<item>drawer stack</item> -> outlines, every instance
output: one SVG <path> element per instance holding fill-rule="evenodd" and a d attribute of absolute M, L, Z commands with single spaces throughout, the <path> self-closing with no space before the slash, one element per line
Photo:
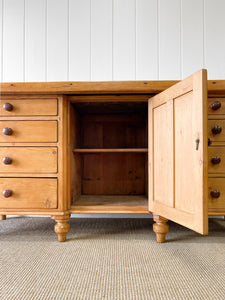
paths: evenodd
<path fill-rule="evenodd" d="M 214 215 L 225 215 L 225 98 L 208 98 L 208 146 L 209 144 L 208 153 L 208 187 L 209 191 L 208 196 L 208 202 L 209 214 Z"/>
<path fill-rule="evenodd" d="M 36 97 L 31 96 L 27 97 L 4 97 L 0 102 L 0 209 L 7 211 L 21 209 L 25 212 L 31 210 L 41 210 L 56 209 L 58 205 L 57 197 L 58 149 L 58 101 L 57 97 Z"/>

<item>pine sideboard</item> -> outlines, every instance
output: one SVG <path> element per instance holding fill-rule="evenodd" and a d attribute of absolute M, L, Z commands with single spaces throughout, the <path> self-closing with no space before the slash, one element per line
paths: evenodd
<path fill-rule="evenodd" d="M 182 81 L 76 82 L 14 83 L 1 83 L 0 118 L 0 219 L 5 220 L 7 215 L 49 215 L 56 221 L 55 230 L 61 243 L 65 240 L 70 228 L 68 222 L 71 214 L 153 214 L 154 223 L 153 228 L 158 242 L 164 242 L 169 228 L 167 221 L 171 220 L 202 234 L 208 234 L 208 215 L 225 215 L 225 80 L 207 81 L 207 70 L 201 70 Z"/>

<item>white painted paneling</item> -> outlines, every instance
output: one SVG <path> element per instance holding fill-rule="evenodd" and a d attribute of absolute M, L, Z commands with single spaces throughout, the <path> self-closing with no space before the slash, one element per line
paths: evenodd
<path fill-rule="evenodd" d="M 4 22 L 3 27 L 3 82 L 12 81 L 16 82 L 20 81 L 24 81 L 24 0 L 4 0 L 3 7 L 3 18 Z"/>
<path fill-rule="evenodd" d="M 0 0 L 0 82 L 2 82 L 2 70 L 3 70 L 2 66 L 3 58 L 2 47 L 3 43 L 2 39 L 3 37 L 2 33 L 3 29 L 3 0 Z M 1 94 L 1 89 L 0 92 Z"/>
<path fill-rule="evenodd" d="M 154 79 L 158 79 L 158 17 L 157 0 L 136 0 L 136 79 L 139 80 Z"/>
<path fill-rule="evenodd" d="M 91 23 L 90 22 L 91 18 L 90 13 L 90 0 L 70 0 L 69 3 L 69 80 L 74 81 L 78 80 L 80 81 L 87 80 L 91 80 L 90 68 L 91 60 L 90 62 L 91 53 L 90 30 Z"/>
<path fill-rule="evenodd" d="M 114 0 L 113 13 L 113 80 L 134 80 L 136 76 L 136 13 L 135 0 Z"/>
<path fill-rule="evenodd" d="M 205 34 L 205 66 L 208 70 L 208 77 L 211 79 L 225 79 L 225 0 L 205 0 L 205 20 L 204 24 Z"/>
<path fill-rule="evenodd" d="M 64 81 L 68 80 L 68 1 L 58 0 L 47 0 L 47 62 L 47 81 Z"/>
<path fill-rule="evenodd" d="M 203 67 L 208 69 L 208 77 L 212 79 L 225 79 L 225 0 L 100 0 L 0 0 L 0 80 L 5 82 L 22 81 L 62 81 L 69 80 L 73 81 L 106 80 L 162 80 L 181 79 Z"/>
<path fill-rule="evenodd" d="M 158 13 L 159 21 L 159 79 L 164 80 L 177 79 L 181 79 L 181 68 L 180 45 L 180 30 L 181 32 L 180 23 L 180 10 L 181 12 L 180 0 L 158 0 L 159 10 L 159 15 Z"/>
<path fill-rule="evenodd" d="M 46 81 L 46 19 L 46 0 L 26 0 L 25 3 L 25 81 Z"/>
<path fill-rule="evenodd" d="M 91 80 L 112 80 L 112 0 L 92 0 L 91 3 Z"/>
<path fill-rule="evenodd" d="M 204 38 L 203 32 L 204 34 L 203 25 L 204 21 L 203 20 L 203 0 L 182 0 L 181 15 L 181 29 L 182 27 L 181 35 L 181 61 L 182 79 L 190 75 L 199 69 L 203 68 L 203 49 L 204 41 L 203 36 Z"/>

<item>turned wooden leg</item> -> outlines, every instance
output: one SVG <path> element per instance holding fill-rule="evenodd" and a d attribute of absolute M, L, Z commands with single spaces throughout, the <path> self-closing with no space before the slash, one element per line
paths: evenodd
<path fill-rule="evenodd" d="M 70 229 L 70 225 L 66 223 L 69 221 L 70 215 L 58 216 L 57 214 L 56 216 L 52 216 L 52 220 L 53 219 L 58 223 L 55 226 L 55 231 L 58 236 L 58 240 L 59 242 L 63 242 L 66 241 L 66 236 Z"/>
<path fill-rule="evenodd" d="M 156 234 L 156 239 L 158 243 L 163 243 L 165 242 L 166 234 L 169 230 L 169 225 L 167 223 L 168 220 L 167 219 L 162 217 L 158 215 L 154 215 L 153 213 L 153 219 L 156 223 L 153 224 L 153 230 Z"/>
<path fill-rule="evenodd" d="M 0 220 L 6 220 L 6 215 L 0 215 Z"/>

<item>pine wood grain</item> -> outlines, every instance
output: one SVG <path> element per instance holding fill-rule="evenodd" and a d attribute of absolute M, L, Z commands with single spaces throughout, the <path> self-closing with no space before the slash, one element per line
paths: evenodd
<path fill-rule="evenodd" d="M 225 98 L 210 98 L 209 96 L 208 101 L 208 114 L 211 115 L 225 115 Z M 211 105 L 216 102 L 218 102 L 222 105 L 221 106 L 219 109 L 215 110 L 212 109 Z M 225 85 L 224 88 L 225 90 Z"/>
<path fill-rule="evenodd" d="M 208 138 L 210 138 L 212 142 L 216 142 L 219 146 L 220 144 L 225 142 L 225 115 L 223 119 L 221 118 L 223 117 L 222 115 L 220 119 L 218 119 L 208 120 Z M 216 126 L 220 126 L 222 130 L 221 131 L 219 134 L 213 134 L 212 129 Z"/>
<path fill-rule="evenodd" d="M 113 213 L 123 213 L 134 214 L 138 213 L 143 214 L 149 214 L 147 206 L 147 197 L 144 195 L 122 195 L 124 196 L 118 195 L 81 195 L 77 200 L 72 203 L 71 210 L 72 213 Z"/>
<path fill-rule="evenodd" d="M 225 176 L 225 147 L 209 147 L 208 150 L 208 170 L 209 174 L 217 174 L 219 175 L 224 174 Z M 212 162 L 212 158 L 214 157 L 218 157 L 220 158 L 220 162 L 217 164 L 213 164 Z"/>
<path fill-rule="evenodd" d="M 58 111 L 57 106 L 57 99 L 26 99 L 15 99 L 15 96 L 11 99 L 4 99 L 4 96 L 0 101 L 0 116 L 5 116 L 9 117 L 14 116 L 34 116 L 53 115 L 57 115 Z M 13 107 L 12 111 L 6 111 L 3 107 L 4 103 L 9 103 L 14 106 Z"/>
<path fill-rule="evenodd" d="M 141 153 L 102 153 L 96 154 L 82 154 L 82 164 L 83 168 L 82 179 L 82 193 L 87 195 L 89 194 L 104 195 L 127 195 L 131 194 L 135 195 L 144 194 L 145 192 L 145 171 L 146 165 L 145 154 Z"/>
<path fill-rule="evenodd" d="M 137 93 L 144 94 L 142 93 L 156 94 L 161 92 L 175 84 L 180 81 L 174 80 L 172 81 L 104 81 L 98 81 L 94 82 L 86 81 L 77 81 L 51 82 L 28 82 L 24 83 L 20 82 L 0 83 L 0 89 L 3 94 L 47 94 L 128 94 Z M 225 80 L 208 80 L 208 90 L 210 95 L 225 95 Z"/>
<path fill-rule="evenodd" d="M 7 209 L 11 208 L 15 210 L 19 208 L 23 208 L 30 209 L 37 208 L 41 209 L 46 208 L 57 208 L 57 179 L 23 178 L 0 178 L 0 209 Z M 12 190 L 12 196 L 8 198 L 4 198 L 3 191 L 8 189 Z"/>
<path fill-rule="evenodd" d="M 225 206 L 225 178 L 219 177 L 215 178 L 211 178 L 211 176 L 208 180 L 208 201 L 209 211 L 214 210 L 223 210 L 223 214 L 224 214 Z M 220 197 L 218 198 L 213 198 L 210 194 L 212 190 L 218 190 L 220 193 Z"/>
<path fill-rule="evenodd" d="M 57 142 L 57 121 L 12 121 L 6 120 L 8 121 L 0 121 L 0 142 L 6 142 L 4 143 L 13 142 Z M 3 129 L 7 127 L 12 128 L 13 132 L 13 134 L 9 136 L 3 134 Z"/>
<path fill-rule="evenodd" d="M 208 159 L 207 154 L 207 143 L 206 139 L 207 133 L 207 102 L 206 71 L 202 70 L 193 75 L 158 95 L 150 99 L 149 112 L 149 192 L 149 210 L 161 216 L 174 221 L 203 234 L 207 234 L 208 230 L 207 187 L 207 180 L 208 175 L 207 164 Z M 160 150 L 168 144 L 171 145 L 170 152 L 173 148 L 173 155 L 172 160 L 164 161 L 162 172 L 166 174 L 165 168 L 169 171 L 172 167 L 175 173 L 168 178 L 173 178 L 173 183 L 167 180 L 166 175 L 160 180 L 156 181 L 154 170 L 157 166 L 158 161 L 155 161 L 155 152 L 164 150 Z M 165 131 L 157 144 L 157 128 L 154 123 L 155 113 L 160 106 L 165 105 L 173 100 L 173 109 L 169 110 L 169 105 L 167 110 L 173 121 L 173 126 L 165 126 Z M 168 194 L 163 201 L 155 195 L 156 184 L 162 189 L 172 190 L 173 206 L 171 206 L 171 200 Z M 196 139 L 200 141 L 197 151 L 196 149 Z"/>
<path fill-rule="evenodd" d="M 0 147 L 0 173 L 8 176 L 9 173 L 37 173 L 35 174 L 42 173 L 57 173 L 57 147 Z M 12 163 L 7 165 L 3 163 L 3 157 L 8 157 L 12 159 Z"/>
<path fill-rule="evenodd" d="M 111 149 L 82 149 L 77 148 L 73 149 L 73 152 L 78 153 L 111 153 L 126 152 L 139 153 L 147 153 L 148 151 L 148 149 L 146 148 L 129 148 L 119 149 L 115 148 Z"/>

